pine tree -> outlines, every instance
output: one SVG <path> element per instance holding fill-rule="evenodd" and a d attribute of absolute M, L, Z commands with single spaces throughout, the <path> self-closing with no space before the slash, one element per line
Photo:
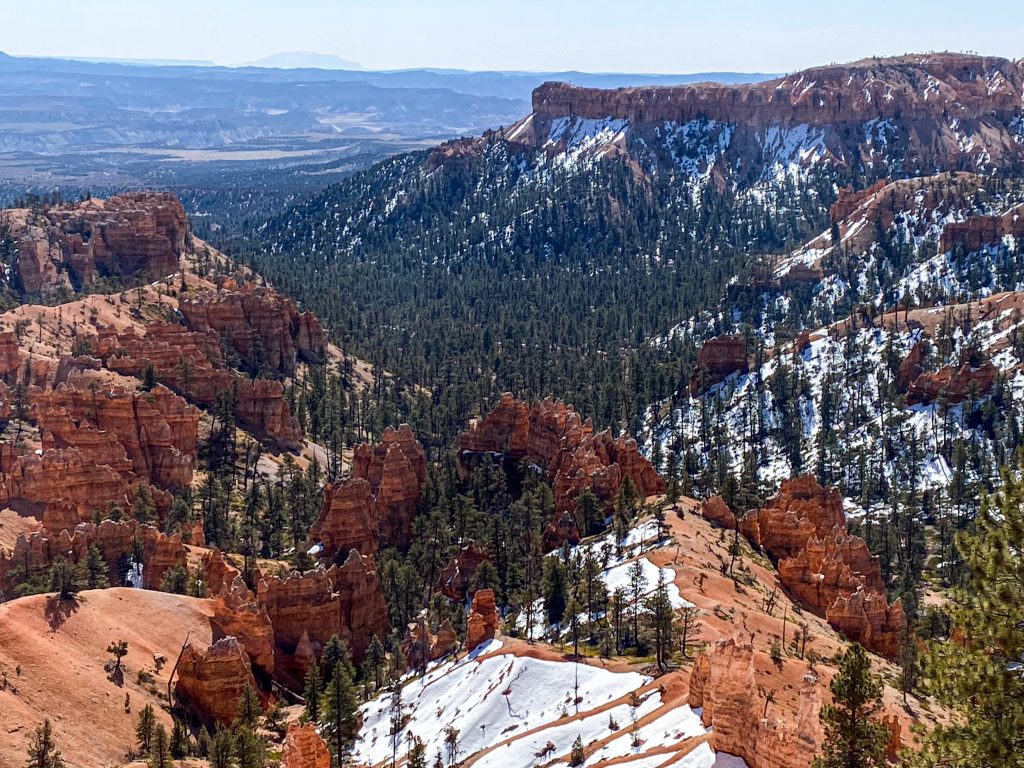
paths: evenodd
<path fill-rule="evenodd" d="M 210 768 L 233 768 L 234 759 L 235 743 L 234 736 L 229 730 L 222 728 L 215 733 L 210 743 L 209 756 Z"/>
<path fill-rule="evenodd" d="M 157 724 L 154 729 L 150 752 L 149 765 L 150 768 L 172 768 L 173 763 L 170 754 L 169 738 L 166 729 L 162 724 Z"/>
<path fill-rule="evenodd" d="M 99 545 L 94 543 L 88 550 L 86 564 L 86 585 L 88 589 L 100 589 L 108 587 L 108 566 Z"/>
<path fill-rule="evenodd" d="M 140 711 L 135 731 L 136 741 L 141 754 L 148 755 L 150 751 L 155 723 L 155 717 L 153 708 L 151 704 L 148 704 Z"/>
<path fill-rule="evenodd" d="M 267 755 L 266 744 L 263 738 L 257 734 L 251 726 L 239 725 L 236 729 L 234 741 L 235 745 L 235 752 L 238 768 L 263 768 L 266 763 Z"/>
<path fill-rule="evenodd" d="M 822 755 L 814 759 L 813 768 L 874 768 L 886 765 L 887 727 L 875 718 L 881 708 L 882 683 L 872 674 L 869 655 L 861 645 L 853 644 L 843 657 L 840 669 L 833 679 L 830 688 L 834 702 L 822 708 L 821 717 L 825 730 L 825 738 Z"/>
<path fill-rule="evenodd" d="M 337 765 L 341 765 L 349 745 L 356 735 L 356 720 L 357 700 L 349 668 L 339 660 L 334 667 L 330 682 L 323 697 L 321 722 L 325 739 Z"/>
<path fill-rule="evenodd" d="M 1024 655 L 1024 478 L 1004 470 L 1002 491 L 984 500 L 975 522 L 975 533 L 958 535 L 957 546 L 970 573 L 968 584 L 952 592 L 951 613 L 957 641 L 941 640 L 931 643 L 925 664 L 927 688 L 957 715 L 951 724 L 941 725 L 922 739 L 922 748 L 912 761 L 917 766 L 943 765 L 952 768 L 997 768 L 1024 765 L 1024 675 L 1020 672 Z"/>
<path fill-rule="evenodd" d="M 174 718 L 170 739 L 170 753 L 173 758 L 178 759 L 188 756 L 189 750 L 189 738 L 187 729 L 180 719 Z"/>
<path fill-rule="evenodd" d="M 304 715 L 307 720 L 315 723 L 319 721 L 320 713 L 320 703 L 322 691 L 322 683 L 319 664 L 313 659 L 306 674 L 304 690 L 305 706 L 305 710 Z"/>
<path fill-rule="evenodd" d="M 255 729 L 262 714 L 262 705 L 256 692 L 251 685 L 247 683 L 238 702 L 238 713 L 236 723 L 238 726 L 249 729 Z"/>
<path fill-rule="evenodd" d="M 43 722 L 31 736 L 28 754 L 29 760 L 25 768 L 63 768 L 64 764 L 53 738 L 51 722 L 45 718 Z"/>

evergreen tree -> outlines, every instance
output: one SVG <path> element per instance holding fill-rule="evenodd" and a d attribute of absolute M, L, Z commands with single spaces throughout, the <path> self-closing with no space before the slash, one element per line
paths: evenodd
<path fill-rule="evenodd" d="M 339 660 L 335 665 L 321 705 L 322 711 L 321 723 L 323 728 L 323 734 L 330 750 L 336 766 L 342 765 L 349 746 L 356 735 L 356 713 L 358 705 L 350 670 L 348 666 Z"/>
<path fill-rule="evenodd" d="M 572 745 L 570 754 L 569 765 L 575 767 L 582 766 L 586 759 L 583 742 L 580 736 L 578 735 Z"/>
<path fill-rule="evenodd" d="M 307 720 L 315 723 L 319 721 L 320 711 L 320 703 L 322 691 L 322 683 L 319 665 L 314 657 L 310 665 L 305 678 L 304 694 L 305 702 L 305 706 L 304 715 Z"/>
<path fill-rule="evenodd" d="M 173 764 L 170 752 L 170 741 L 165 727 L 161 724 L 157 724 L 154 728 L 148 764 L 150 768 L 172 768 Z"/>
<path fill-rule="evenodd" d="M 141 754 L 148 755 L 151 748 L 153 733 L 156 722 L 153 708 L 151 704 L 146 704 L 146 706 L 140 711 L 135 731 L 137 745 Z"/>
<path fill-rule="evenodd" d="M 255 729 L 262 714 L 262 706 L 258 695 L 251 685 L 247 683 L 238 702 L 238 713 L 236 721 L 237 725 L 244 728 Z"/>
<path fill-rule="evenodd" d="M 108 587 L 108 565 L 98 544 L 94 543 L 88 550 L 86 564 L 86 585 L 88 589 L 100 589 Z"/>
<path fill-rule="evenodd" d="M 822 708 L 821 717 L 825 730 L 825 738 L 822 755 L 814 759 L 813 768 L 879 768 L 886 765 L 886 747 L 889 737 L 887 727 L 875 717 L 881 709 L 882 683 L 872 674 L 869 655 L 861 645 L 853 644 L 843 656 L 840 668 L 830 684 L 833 702 Z"/>
<path fill-rule="evenodd" d="M 959 535 L 957 545 L 970 574 L 967 585 L 952 592 L 951 613 L 957 639 L 932 641 L 926 661 L 927 689 L 956 714 L 952 723 L 938 725 L 933 732 L 922 737 L 922 748 L 912 761 L 917 766 L 943 765 L 952 768 L 997 768 L 1024 765 L 1024 675 L 1021 671 L 1024 660 L 1024 482 L 1018 473 L 1003 470 L 1003 489 L 984 501 L 975 522 L 975 533 Z"/>
<path fill-rule="evenodd" d="M 53 736 L 51 722 L 46 718 L 31 736 L 28 752 L 29 760 L 25 768 L 63 768 L 64 763 L 57 748 Z"/>

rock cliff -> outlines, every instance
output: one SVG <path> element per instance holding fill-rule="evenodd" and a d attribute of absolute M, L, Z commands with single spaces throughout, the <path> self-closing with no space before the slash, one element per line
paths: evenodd
<path fill-rule="evenodd" d="M 11 235 L 16 243 L 16 285 L 24 295 L 47 295 L 63 288 L 78 290 L 90 284 L 100 277 L 141 277 L 151 279 L 175 273 L 179 268 L 179 260 L 185 249 L 188 226 L 184 210 L 177 198 L 170 194 L 145 192 L 113 196 L 105 201 L 92 199 L 83 202 L 30 211 L 15 211 L 12 217 Z"/>
<path fill-rule="evenodd" d="M 897 654 L 899 639 L 905 622 L 901 601 L 889 605 L 878 559 L 872 556 L 863 540 L 847 533 L 841 497 L 835 488 L 823 489 L 811 475 L 782 482 L 779 493 L 761 509 L 751 511 L 740 519 L 739 528 L 751 542 L 761 547 L 776 561 L 781 582 L 792 595 L 838 630 L 876 652 L 891 658 Z"/>
<path fill-rule="evenodd" d="M 220 725 L 230 725 L 238 716 L 238 703 L 247 685 L 258 691 L 251 669 L 249 658 L 239 641 L 233 637 L 224 637 L 202 651 L 190 643 L 184 649 L 177 665 L 175 691 L 176 698 L 200 719 Z"/>
<path fill-rule="evenodd" d="M 755 680 L 754 653 L 750 644 L 730 639 L 720 641 L 697 658 L 690 677 L 689 706 L 702 709 L 701 717 L 705 725 L 711 728 L 710 742 L 714 750 L 742 757 L 750 768 L 807 768 L 825 739 L 819 717 L 821 705 L 819 685 L 813 676 L 805 678 L 800 695 L 800 705 L 795 721 L 785 722 L 762 716 L 762 697 Z"/>

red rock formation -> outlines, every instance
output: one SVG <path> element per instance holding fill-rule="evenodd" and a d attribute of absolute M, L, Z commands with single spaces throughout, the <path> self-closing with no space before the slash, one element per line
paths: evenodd
<path fill-rule="evenodd" d="M 176 272 L 184 249 L 188 225 L 182 205 L 173 195 L 162 193 L 135 193 L 115 196 L 105 201 L 93 200 L 36 211 L 27 216 L 13 218 L 11 235 L 17 240 L 17 278 L 23 293 L 34 295 L 51 293 L 61 288 L 75 288 L 87 285 L 101 275 L 161 277 Z"/>
<path fill-rule="evenodd" d="M 210 619 L 214 642 L 229 636 L 237 638 L 255 668 L 261 670 L 269 679 L 274 673 L 274 637 L 273 628 L 265 608 L 258 603 L 256 597 L 246 585 L 239 575 L 228 585 L 224 585 L 214 600 L 213 615 Z"/>
<path fill-rule="evenodd" d="M 719 496 L 715 496 L 701 502 L 701 512 L 703 517 L 708 520 L 715 523 L 724 528 L 732 530 L 736 528 L 736 518 L 723 499 Z"/>
<path fill-rule="evenodd" d="M 304 665 L 296 663 L 296 652 L 304 635 L 317 655 L 332 635 L 337 634 L 345 640 L 356 662 L 360 662 L 373 635 L 384 638 L 388 630 L 388 614 L 373 556 L 363 556 L 353 550 L 342 566 L 333 566 L 327 570 L 312 570 L 302 574 L 293 573 L 286 579 L 275 577 L 263 578 L 258 589 L 258 601 L 267 613 L 274 628 L 276 669 L 278 674 L 301 681 L 306 671 Z"/>
<path fill-rule="evenodd" d="M 461 466 L 464 471 L 483 456 L 500 455 L 511 461 L 530 460 L 546 473 L 555 495 L 556 515 L 549 527 L 548 542 L 554 545 L 571 538 L 570 528 L 576 527 L 562 514 L 574 509 L 576 498 L 586 487 L 592 490 L 607 512 L 612 508 L 624 480 L 629 477 L 640 498 L 664 492 L 664 482 L 649 461 L 641 455 L 636 441 L 626 436 L 612 437 L 610 431 L 594 433 L 591 420 L 584 421 L 569 405 L 551 399 L 536 401 L 529 406 L 506 393 L 488 417 L 472 422 L 469 431 L 459 436 Z"/>
<path fill-rule="evenodd" d="M 943 397 L 947 403 L 956 405 L 963 402 L 971 395 L 979 397 L 989 393 L 999 373 L 998 368 L 989 361 L 977 368 L 966 364 L 957 368 L 946 366 L 935 372 L 924 372 L 916 378 L 907 390 L 907 403 L 911 405 L 932 403 Z"/>
<path fill-rule="evenodd" d="M 555 517 L 544 529 L 542 543 L 545 552 L 549 552 L 560 548 L 565 544 L 573 546 L 579 543 L 581 536 L 574 516 L 567 510 L 557 512 Z"/>
<path fill-rule="evenodd" d="M 1019 240 L 1024 237 L 1024 205 L 1018 205 L 1000 216 L 978 216 L 970 217 L 963 221 L 947 224 L 943 229 L 940 242 L 940 252 L 946 252 L 960 246 L 967 253 L 977 251 L 988 245 L 997 245 L 1005 235 Z"/>
<path fill-rule="evenodd" d="M 886 187 L 886 180 L 880 179 L 869 187 L 857 190 L 849 186 L 839 189 L 837 200 L 830 206 L 829 212 L 831 221 L 837 224 L 849 218 L 853 212 Z"/>
<path fill-rule="evenodd" d="M 300 314 L 292 302 L 269 288 L 247 285 L 239 289 L 206 291 L 182 297 L 179 306 L 189 328 L 200 333 L 212 332 L 226 341 L 239 357 L 244 367 L 254 371 L 269 370 L 289 376 L 294 374 L 296 362 L 299 357 L 311 362 L 322 362 L 326 348 L 326 336 L 316 317 L 308 313 Z"/>
<path fill-rule="evenodd" d="M 711 729 L 710 742 L 713 749 L 742 757 L 750 768 L 804 768 L 811 763 L 824 739 L 824 735 L 819 717 L 821 702 L 816 677 L 806 678 L 801 693 L 801 705 L 795 724 L 762 718 L 761 694 L 756 683 L 752 645 L 730 639 L 720 641 L 697 658 L 690 676 L 689 706 L 702 709 L 702 722 Z"/>
<path fill-rule="evenodd" d="M 754 543 L 764 548 L 777 563 L 780 580 L 791 594 L 837 629 L 871 650 L 890 657 L 895 656 L 904 622 L 902 602 L 888 603 L 878 560 L 872 556 L 863 540 L 847 533 L 841 498 L 836 489 L 823 489 L 811 475 L 781 483 L 780 492 L 763 508 L 747 514 L 739 522 L 740 530 Z"/>
<path fill-rule="evenodd" d="M 485 561 L 490 561 L 490 557 L 485 549 L 471 541 L 463 546 L 459 553 L 446 564 L 438 579 L 438 589 L 451 600 L 461 602 L 465 600 L 468 592 L 470 583 L 478 567 Z"/>
<path fill-rule="evenodd" d="M 740 530 L 753 543 L 765 549 L 774 557 L 780 559 L 798 554 L 812 537 L 824 538 L 838 528 L 845 530 L 845 516 L 842 506 L 842 498 L 836 488 L 823 489 L 812 475 L 805 476 L 781 482 L 779 493 L 761 509 L 752 511 L 740 519 Z"/>
<path fill-rule="evenodd" d="M 923 363 L 927 345 L 922 341 L 915 344 L 901 363 L 896 377 L 895 384 L 897 391 L 906 393 L 913 382 L 917 380 L 925 371 Z"/>
<path fill-rule="evenodd" d="M 63 527 L 58 531 L 51 531 L 45 528 L 18 537 L 13 552 L 6 558 L 0 553 L 0 587 L 8 588 L 27 571 L 30 575 L 48 570 L 57 557 L 64 557 L 72 562 L 85 564 L 90 546 L 98 545 L 109 568 L 108 577 L 112 585 L 124 584 L 124 568 L 135 551 L 137 544 L 141 547 L 143 571 L 143 588 L 158 589 L 167 570 L 178 565 L 186 566 L 186 554 L 180 536 L 167 536 L 153 526 L 137 524 L 134 520 L 118 522 L 104 520 L 98 525 L 91 523 L 79 523 L 73 530 Z M 11 578 L 6 575 L 13 569 L 17 569 Z"/>
<path fill-rule="evenodd" d="M 710 387 L 721 382 L 730 375 L 737 373 L 747 373 L 749 366 L 745 341 L 739 336 L 720 336 L 706 341 L 698 352 L 695 370 L 690 382 L 690 394 L 696 395 Z"/>
<path fill-rule="evenodd" d="M 353 476 L 367 480 L 370 485 L 380 529 L 380 541 L 383 546 L 407 547 L 411 541 L 412 528 L 426 474 L 425 452 L 408 424 L 402 424 L 397 430 L 388 426 L 378 444 L 361 444 L 355 448 L 353 459 Z"/>
<path fill-rule="evenodd" d="M 184 649 L 177 665 L 176 699 L 202 720 L 215 722 L 220 725 L 230 725 L 238 716 L 238 703 L 247 685 L 257 689 L 247 654 L 237 639 L 233 637 L 226 637 L 217 641 L 203 652 L 190 643 Z"/>
<path fill-rule="evenodd" d="M 324 488 L 320 516 L 310 529 L 310 538 L 322 545 L 321 557 L 333 559 L 338 552 L 346 553 L 354 549 L 365 555 L 374 555 L 379 551 L 380 533 L 380 523 L 370 484 L 362 478 L 354 478 L 335 484 L 328 483 Z"/>
<path fill-rule="evenodd" d="M 215 550 L 203 554 L 199 568 L 206 590 L 206 596 L 211 597 L 216 597 L 225 589 L 230 587 L 237 577 L 241 575 L 240 570 L 227 561 L 220 550 Z"/>
<path fill-rule="evenodd" d="M 63 531 L 73 532 L 82 521 L 77 505 L 63 500 L 59 500 L 47 504 L 42 520 L 42 527 L 52 534 L 59 534 Z"/>
<path fill-rule="evenodd" d="M 402 644 L 402 650 L 411 669 L 420 669 L 428 663 L 439 659 L 455 651 L 457 646 L 457 635 L 450 621 L 446 620 L 439 628 L 436 635 L 431 633 L 425 622 L 421 620 L 410 624 Z"/>
<path fill-rule="evenodd" d="M 55 391 L 33 396 L 34 415 L 44 433 L 43 448 L 76 448 L 99 464 L 107 464 L 130 480 L 138 476 L 163 488 L 186 488 L 192 480 L 192 464 L 196 451 L 199 414 L 196 409 L 161 385 L 146 393 L 128 391 L 122 388 L 77 388 L 62 383 Z"/>
<path fill-rule="evenodd" d="M 492 589 L 481 589 L 474 593 L 472 605 L 467 621 L 467 632 L 466 645 L 467 649 L 473 649 L 485 642 L 494 638 L 499 626 L 499 618 L 496 607 L 494 593 Z"/>
<path fill-rule="evenodd" d="M 8 331 L 0 332 L 0 378 L 11 382 L 11 377 L 18 373 L 21 364 L 21 354 L 15 333 Z"/>
<path fill-rule="evenodd" d="M 331 755 L 325 743 L 318 733 L 315 724 L 311 723 L 301 724 L 294 721 L 289 727 L 283 746 L 282 759 L 282 768 L 331 768 Z"/>
<path fill-rule="evenodd" d="M 236 417 L 242 425 L 286 450 L 298 450 L 302 444 L 301 428 L 284 398 L 284 387 L 279 381 L 239 376 L 227 369 L 220 351 L 219 340 L 215 334 L 194 332 L 173 324 L 155 323 L 146 327 L 145 336 L 139 336 L 133 329 L 120 334 L 101 328 L 93 349 L 107 368 L 125 375 L 141 377 L 151 365 L 158 380 L 192 402 L 208 407 L 215 405 L 219 393 L 231 389 L 234 399 Z"/>
<path fill-rule="evenodd" d="M 18 457 L 13 463 L 4 481 L 4 497 L 8 500 L 37 505 L 40 510 L 48 503 L 60 500 L 75 504 L 81 512 L 106 511 L 109 504 L 118 504 L 125 510 L 128 505 L 128 485 L 115 469 L 89 460 L 77 448 L 48 450 L 38 456 L 33 454 Z"/>

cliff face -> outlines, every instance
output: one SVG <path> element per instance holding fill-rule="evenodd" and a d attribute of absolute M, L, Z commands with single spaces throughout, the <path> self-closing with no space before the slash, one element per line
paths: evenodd
<path fill-rule="evenodd" d="M 290 376 L 294 374 L 297 360 L 302 359 L 308 362 L 322 362 L 327 344 L 325 334 L 316 317 L 308 313 L 299 314 L 293 302 L 270 289 L 247 285 L 239 288 L 229 281 L 223 290 L 201 292 L 182 299 L 179 306 L 189 328 L 200 333 L 212 332 L 225 341 L 238 357 L 243 367 L 254 372 L 267 371 Z"/>
<path fill-rule="evenodd" d="M 1024 148 L 1018 140 L 1022 131 L 1018 120 L 1024 89 L 1024 65 L 1004 59 L 957 54 L 928 54 L 862 61 L 805 70 L 773 81 L 731 85 L 708 83 L 666 87 L 641 87 L 604 90 L 551 82 L 534 90 L 531 115 L 513 127 L 486 137 L 506 142 L 515 150 L 533 148 L 556 153 L 582 147 L 599 157 L 629 155 L 663 165 L 674 165 L 699 175 L 712 171 L 717 180 L 762 178 L 775 162 L 804 167 L 824 159 L 843 166 L 882 164 L 917 172 L 1024 165 Z M 445 146 L 430 157 L 434 165 L 455 163 L 484 143 L 462 142 Z"/>
<path fill-rule="evenodd" d="M 15 239 L 17 248 L 16 269 L 17 286 L 24 295 L 39 295 L 52 293 L 62 288 L 79 289 L 104 276 L 155 278 L 178 272 L 179 259 L 185 248 L 187 221 L 183 207 L 175 196 L 164 193 L 133 193 L 111 197 L 106 200 L 90 200 L 40 211 L 18 211 L 12 218 L 11 236 Z"/>
<path fill-rule="evenodd" d="M 702 118 L 732 123 L 825 125 L 842 122 L 864 122 L 874 119 L 900 119 L 911 114 L 939 118 L 949 115 L 964 120 L 1011 120 L 1019 109 L 1024 88 L 1024 66 L 1006 59 L 957 54 L 927 54 L 884 59 L 868 59 L 854 63 L 809 69 L 775 80 L 752 84 L 728 85 L 709 83 L 668 87 L 644 87 L 609 90 L 582 88 L 562 83 L 545 83 L 533 93 L 533 112 L 557 117 L 573 115 L 591 119 L 616 118 L 640 122 L 686 122 Z"/>
<path fill-rule="evenodd" d="M 361 661 L 373 635 L 384 638 L 388 630 L 388 614 L 373 556 L 364 556 L 353 550 L 343 565 L 324 570 L 314 570 L 301 574 L 294 572 L 287 578 L 271 577 L 261 580 L 258 589 L 258 601 L 261 609 L 266 611 L 274 631 L 276 673 L 294 682 L 301 682 L 313 653 L 318 655 L 332 635 L 337 634 L 344 639 L 356 662 Z"/>
<path fill-rule="evenodd" d="M 237 639 L 233 637 L 224 637 L 202 651 L 189 642 L 178 661 L 175 691 L 177 698 L 202 720 L 223 725 L 230 725 L 238 715 L 238 703 L 247 685 L 257 690 L 247 654 Z"/>
<path fill-rule="evenodd" d="M 554 490 L 555 516 L 545 534 L 545 548 L 557 548 L 564 541 L 578 541 L 580 534 L 571 515 L 565 515 L 575 508 L 575 501 L 584 489 L 590 489 L 607 512 L 611 509 L 624 482 L 628 477 L 640 498 L 664 492 L 664 482 L 647 459 L 640 454 L 636 441 L 627 436 L 612 437 L 610 431 L 595 433 L 592 423 L 563 402 L 550 399 L 529 404 L 506 392 L 496 407 L 486 417 L 471 424 L 470 429 L 459 436 L 460 460 L 463 470 L 467 470 L 483 458 L 499 455 L 513 463 L 527 458 L 545 472 Z"/>
<path fill-rule="evenodd" d="M 697 658 L 690 679 L 689 706 L 702 709 L 702 722 L 711 729 L 710 742 L 713 749 L 742 757 L 750 768 L 803 768 L 810 765 L 825 738 L 819 717 L 821 705 L 819 685 L 813 676 L 805 678 L 800 694 L 800 707 L 794 722 L 785 722 L 762 716 L 761 693 L 755 679 L 754 653 L 751 645 L 730 639 L 720 641 Z"/>
<path fill-rule="evenodd" d="M 762 547 L 776 561 L 780 579 L 790 593 L 840 631 L 874 651 L 891 658 L 896 655 L 905 620 L 901 602 L 888 603 L 878 559 L 871 555 L 864 541 L 847 533 L 841 497 L 835 488 L 823 489 L 811 475 L 783 482 L 778 494 L 761 509 L 752 511 L 739 520 L 739 528 L 751 542 Z M 723 515 L 717 504 L 712 506 L 716 517 Z"/>

